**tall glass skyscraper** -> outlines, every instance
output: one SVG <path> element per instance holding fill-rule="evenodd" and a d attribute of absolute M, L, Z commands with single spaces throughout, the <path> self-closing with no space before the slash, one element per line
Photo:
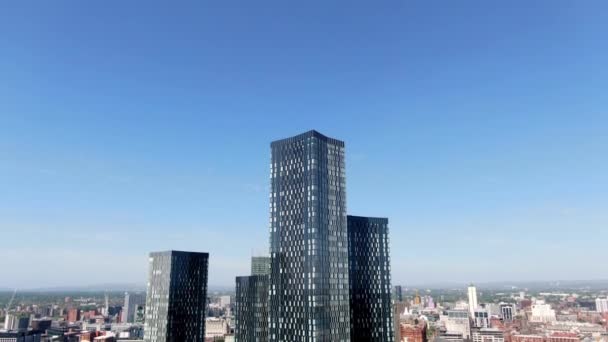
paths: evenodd
<path fill-rule="evenodd" d="M 388 219 L 384 218 L 361 217 L 357 216 L 348 216 L 349 273 L 350 291 L 351 328 L 351 342 L 394 342 L 393 313 L 391 295 L 390 255 L 388 233 Z"/>
<path fill-rule="evenodd" d="M 269 294 L 269 341 L 350 341 L 350 317 L 345 177 L 344 142 L 327 137 L 315 131 L 310 131 L 296 136 L 271 143 L 270 236 L 271 270 Z"/>
<path fill-rule="evenodd" d="M 205 253 L 174 251 L 150 253 L 145 320 L 144 341 L 151 342 L 200 341 L 205 341 L 205 324 L 208 271 L 208 261 L 209 255 Z"/>

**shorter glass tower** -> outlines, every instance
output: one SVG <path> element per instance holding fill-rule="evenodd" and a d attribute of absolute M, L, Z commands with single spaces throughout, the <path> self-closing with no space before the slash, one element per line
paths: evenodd
<path fill-rule="evenodd" d="M 367 217 L 347 216 L 348 236 L 349 268 L 350 304 L 351 342 L 390 342 L 394 341 L 393 316 L 391 293 L 390 262 L 388 232 L 388 219 Z"/>
<path fill-rule="evenodd" d="M 268 275 L 270 272 L 270 257 L 266 256 L 253 256 L 251 262 L 251 275 Z"/>
<path fill-rule="evenodd" d="M 144 341 L 149 342 L 204 341 L 205 337 L 205 323 L 209 253 L 175 251 L 149 253 L 149 274 L 147 288 Z"/>
<path fill-rule="evenodd" d="M 144 306 L 146 301 L 146 297 L 145 293 L 133 293 L 125 292 L 125 297 L 121 315 L 121 323 L 135 323 L 136 313 L 139 308 Z"/>
<path fill-rule="evenodd" d="M 236 277 L 236 293 L 235 316 L 235 342 L 264 342 L 268 341 L 268 297 L 269 275 L 253 275 L 249 276 Z"/>

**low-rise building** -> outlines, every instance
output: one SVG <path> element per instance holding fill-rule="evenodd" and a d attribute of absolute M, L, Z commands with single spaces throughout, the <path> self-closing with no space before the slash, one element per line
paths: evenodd
<path fill-rule="evenodd" d="M 546 304 L 544 301 L 540 300 L 532 305 L 530 321 L 538 323 L 548 323 L 556 321 L 556 315 L 555 310 L 552 309 L 550 304 Z"/>
<path fill-rule="evenodd" d="M 400 323 L 400 338 L 401 338 L 400 342 L 427 342 L 427 324 L 424 320 L 412 323 Z"/>
<path fill-rule="evenodd" d="M 580 339 L 577 334 L 573 333 L 554 333 L 548 336 L 547 337 L 546 342 L 580 342 Z"/>
<path fill-rule="evenodd" d="M 394 335 L 394 342 L 401 342 L 400 324 L 401 318 L 401 317 L 407 309 L 407 304 L 403 302 L 398 302 L 393 304 L 393 314 L 394 324 L 393 324 L 395 332 Z"/>
<path fill-rule="evenodd" d="M 222 337 L 229 333 L 229 326 L 226 320 L 221 318 L 207 318 L 205 322 L 205 337 L 208 338 Z"/>
<path fill-rule="evenodd" d="M 437 340 L 442 341 L 457 342 L 461 342 L 465 340 L 462 334 L 462 333 L 453 332 L 449 332 L 445 331 L 447 332 L 441 332 L 435 342 L 437 342 Z"/>
<path fill-rule="evenodd" d="M 441 317 L 441 321 L 443 321 L 446 331 L 449 336 L 460 334 L 463 339 L 471 339 L 471 330 L 469 318 L 469 312 L 466 310 L 448 310 L 447 315 Z"/>
<path fill-rule="evenodd" d="M 105 335 L 92 338 L 94 342 L 115 342 L 117 341 L 115 336 L 112 334 L 107 334 L 109 335 Z"/>
<path fill-rule="evenodd" d="M 473 330 L 472 334 L 472 338 L 473 342 L 504 342 L 504 334 L 501 330 L 494 328 L 482 328 Z"/>
<path fill-rule="evenodd" d="M 7 331 L 1 332 L 0 330 L 0 342 L 41 342 L 42 332 L 38 331 Z"/>
<path fill-rule="evenodd" d="M 511 341 L 514 342 L 545 342 L 545 337 L 541 335 L 531 335 L 519 334 L 515 334 L 511 336 Z"/>

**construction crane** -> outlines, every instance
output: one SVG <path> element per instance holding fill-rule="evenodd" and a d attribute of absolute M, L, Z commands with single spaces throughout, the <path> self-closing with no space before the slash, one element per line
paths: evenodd
<path fill-rule="evenodd" d="M 12 305 L 13 302 L 17 292 L 17 289 L 15 289 L 6 307 L 5 312 L 5 321 L 4 326 L 5 330 L 7 328 L 6 326 L 9 319 L 9 310 Z"/>
<path fill-rule="evenodd" d="M 11 307 L 16 295 L 17 291 L 17 289 L 15 289 L 12 295 L 12 297 L 11 297 L 5 310 L 8 315 L 8 312 L 10 308 Z"/>

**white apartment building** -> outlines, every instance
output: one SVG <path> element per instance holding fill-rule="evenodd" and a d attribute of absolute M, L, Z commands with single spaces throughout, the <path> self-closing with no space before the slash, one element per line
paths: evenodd
<path fill-rule="evenodd" d="M 229 306 L 231 303 L 231 297 L 229 296 L 220 296 L 220 306 L 223 307 Z"/>
<path fill-rule="evenodd" d="M 449 310 L 447 315 L 441 316 L 440 319 L 443 323 L 449 336 L 450 335 L 460 334 L 463 339 L 471 339 L 471 328 L 470 323 L 469 314 L 467 310 Z"/>
<path fill-rule="evenodd" d="M 468 300 L 469 312 L 471 317 L 474 317 L 474 313 L 478 306 L 477 295 L 476 287 L 472 284 L 468 286 Z"/>
<path fill-rule="evenodd" d="M 537 300 L 532 306 L 532 314 L 530 320 L 531 322 L 544 323 L 556 322 L 556 315 L 555 310 L 553 310 L 549 304 L 547 304 L 542 300 Z"/>
<path fill-rule="evenodd" d="M 601 313 L 606 312 L 608 312 L 608 298 L 597 298 L 596 301 L 596 311 Z"/>
<path fill-rule="evenodd" d="M 229 333 L 229 325 L 225 319 L 217 318 L 207 318 L 205 322 L 205 337 L 207 338 L 222 337 Z"/>

